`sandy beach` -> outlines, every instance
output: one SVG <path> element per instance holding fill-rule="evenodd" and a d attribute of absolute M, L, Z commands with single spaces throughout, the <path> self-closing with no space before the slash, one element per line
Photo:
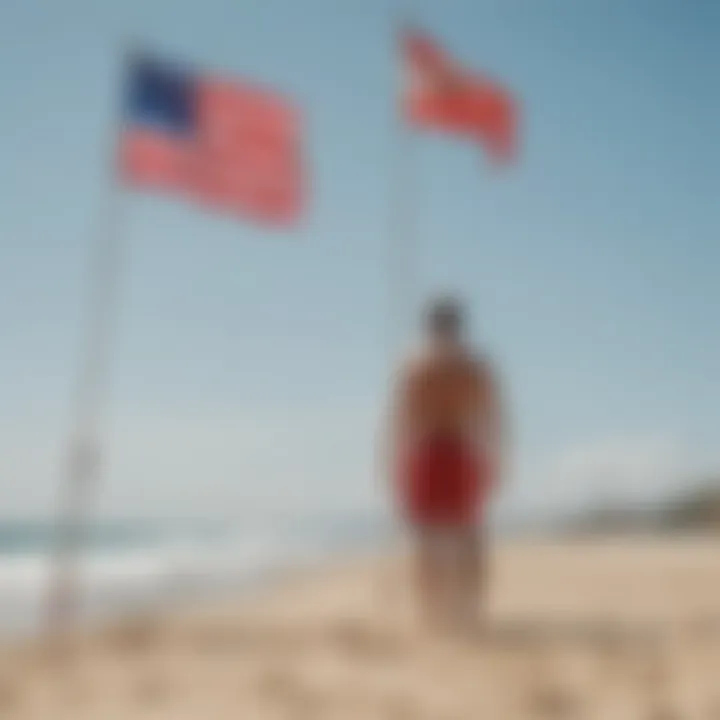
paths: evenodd
<path fill-rule="evenodd" d="M 696 539 L 658 541 L 628 539 L 583 542 L 519 541 L 497 547 L 493 561 L 493 585 L 485 634 L 458 640 L 429 635 L 416 625 L 407 591 L 406 565 L 402 559 L 356 560 L 304 572 L 239 598 L 157 616 L 128 619 L 79 638 L 73 655 L 56 657 L 39 641 L 3 651 L 0 669 L 0 718 L 6 720 L 54 719 L 93 720 L 141 718 L 275 720 L 296 718 L 300 720 L 475 720 L 479 718 L 565 718 L 720 719 L 720 540 Z"/>

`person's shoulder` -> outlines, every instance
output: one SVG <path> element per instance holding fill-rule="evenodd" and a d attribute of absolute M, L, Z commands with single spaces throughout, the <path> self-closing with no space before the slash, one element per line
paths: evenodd
<path fill-rule="evenodd" d="M 490 380 L 495 377 L 495 364 L 489 353 L 484 348 L 476 347 L 472 347 L 467 350 L 466 356 L 469 368 L 479 377 Z"/>
<path fill-rule="evenodd" d="M 463 352 L 463 356 L 466 362 L 470 365 L 478 368 L 483 367 L 489 364 L 489 357 L 485 349 L 479 346 L 466 346 Z"/>
<path fill-rule="evenodd" d="M 402 371 L 406 374 L 414 374 L 421 371 L 426 368 L 431 361 L 431 359 L 428 353 L 424 348 L 414 347 L 409 350 L 405 355 L 401 365 Z"/>
<path fill-rule="evenodd" d="M 413 347 L 405 354 L 398 367 L 398 373 L 401 379 L 408 381 L 413 381 L 423 376 L 433 364 L 433 358 L 425 347 Z"/>

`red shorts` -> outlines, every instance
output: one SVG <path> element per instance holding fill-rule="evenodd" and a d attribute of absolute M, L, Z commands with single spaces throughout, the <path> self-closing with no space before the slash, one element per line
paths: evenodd
<path fill-rule="evenodd" d="M 486 458 L 468 446 L 468 442 L 454 434 L 438 434 L 429 436 L 416 445 L 402 460 L 399 479 L 400 501 L 403 513 L 410 522 L 417 525 L 455 526 L 475 523 L 480 520 L 488 497 L 491 483 L 490 468 Z"/>

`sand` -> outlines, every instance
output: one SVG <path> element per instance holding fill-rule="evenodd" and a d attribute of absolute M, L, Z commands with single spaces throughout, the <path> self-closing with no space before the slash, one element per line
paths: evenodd
<path fill-rule="evenodd" d="M 668 541 L 517 542 L 499 547 L 495 553 L 486 633 L 474 637 L 452 638 L 429 634 L 416 623 L 407 591 L 405 563 L 400 559 L 355 560 L 309 571 L 246 596 L 155 617 L 137 617 L 78 637 L 72 654 L 56 656 L 39 642 L 5 651 L 0 659 L 0 719 L 132 720 L 138 718 L 269 720 L 466 720 L 512 718 L 719 719 L 720 710 L 720 541 L 688 539 Z"/>

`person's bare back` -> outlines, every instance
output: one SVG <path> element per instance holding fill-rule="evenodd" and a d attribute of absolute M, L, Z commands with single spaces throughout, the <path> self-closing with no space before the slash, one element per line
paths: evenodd
<path fill-rule="evenodd" d="M 482 431 L 490 423 L 494 409 L 492 379 L 487 364 L 477 359 L 473 352 L 463 346 L 453 347 L 430 346 L 407 366 L 403 381 L 405 397 L 400 400 L 406 405 L 405 412 L 407 423 L 405 430 L 412 436 L 417 438 L 437 432 L 456 432 L 472 443 L 483 442 Z"/>

